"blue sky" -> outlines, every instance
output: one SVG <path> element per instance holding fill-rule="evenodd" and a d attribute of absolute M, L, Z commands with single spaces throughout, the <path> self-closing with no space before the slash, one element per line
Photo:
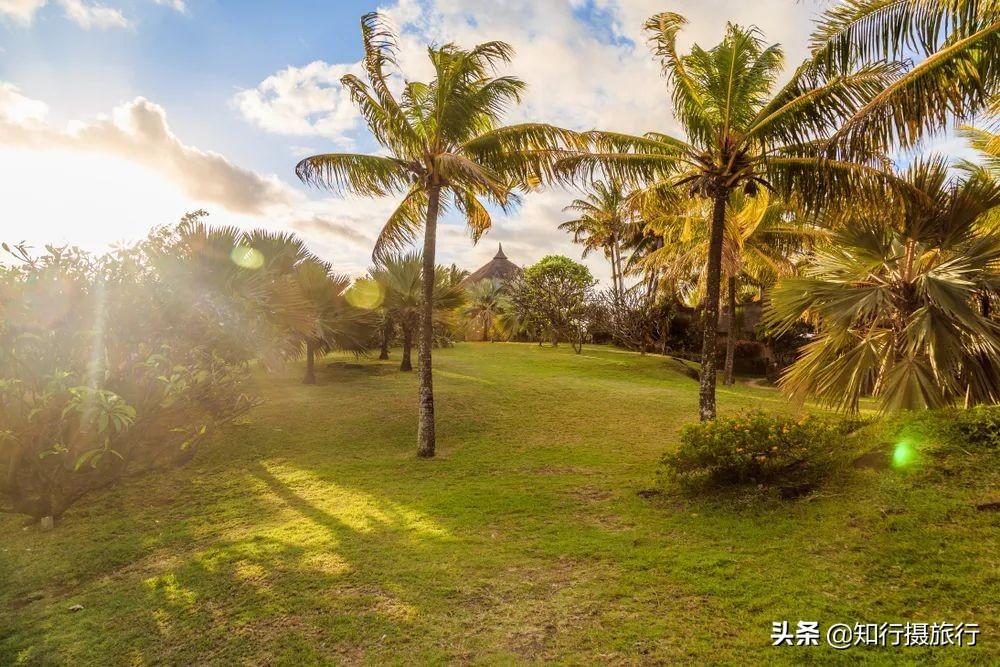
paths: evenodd
<path fill-rule="evenodd" d="M 659 10 L 678 11 L 690 20 L 681 43 L 715 44 L 728 20 L 760 26 L 769 41 L 782 43 L 791 64 L 805 56 L 813 3 L 771 0 L 750 3 L 733 0 L 504 0 L 430 0 L 241 2 L 213 0 L 0 0 L 0 178 L 6 187 L 1 237 L 8 241 L 74 243 L 95 250 L 142 237 L 151 225 L 173 222 L 185 211 L 204 207 L 215 223 L 293 229 L 340 270 L 361 273 L 368 263 L 371 243 L 395 202 L 342 198 L 304 188 L 294 179 L 293 165 L 305 154 L 337 150 L 370 151 L 376 149 L 336 81 L 360 59 L 358 19 L 378 6 L 401 30 L 401 58 L 406 75 L 419 78 L 426 72 L 424 44 L 447 41 L 470 44 L 496 38 L 510 42 L 519 53 L 510 70 L 529 84 L 528 96 L 510 120 L 536 119 L 579 129 L 595 127 L 634 132 L 675 129 L 664 85 L 640 35 L 643 20 Z M 494 254 L 498 240 L 514 260 L 526 265 L 553 251 L 579 258 L 579 251 L 556 226 L 565 218 L 561 210 L 576 194 L 550 189 L 528 197 L 519 212 L 497 218 L 494 231 L 474 249 L 460 225 L 448 223 L 440 238 L 440 259 L 473 269 Z M 609 274 L 600 257 L 587 260 L 598 277 Z"/>

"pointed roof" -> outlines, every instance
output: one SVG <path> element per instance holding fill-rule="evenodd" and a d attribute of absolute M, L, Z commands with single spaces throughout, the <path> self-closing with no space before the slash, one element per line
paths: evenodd
<path fill-rule="evenodd" d="M 491 261 L 481 267 L 463 280 L 462 284 L 466 286 L 472 285 L 486 279 L 503 280 L 508 280 L 524 272 L 520 267 L 509 260 L 502 249 L 502 244 L 500 244 L 497 253 Z"/>

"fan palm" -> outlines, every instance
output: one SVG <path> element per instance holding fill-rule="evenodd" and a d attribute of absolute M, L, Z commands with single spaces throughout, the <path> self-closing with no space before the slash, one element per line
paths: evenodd
<path fill-rule="evenodd" d="M 984 293 L 995 297 L 1000 287 L 1000 235 L 978 225 L 983 215 L 1000 205 L 1000 184 L 981 178 L 949 179 L 947 164 L 938 158 L 915 163 L 903 177 L 926 197 L 923 204 L 902 204 L 872 208 L 860 207 L 838 223 L 840 228 L 833 243 L 816 253 L 803 277 L 782 279 L 774 290 L 766 320 L 780 332 L 807 315 L 818 321 L 818 334 L 781 379 L 781 387 L 798 400 L 812 397 L 845 410 L 856 411 L 860 397 L 873 394 L 883 411 L 904 408 L 940 407 L 957 403 L 997 402 L 1000 398 L 1000 325 L 975 307 L 976 297 Z"/>
<path fill-rule="evenodd" d="M 507 308 L 503 297 L 504 293 L 504 282 L 491 279 L 484 279 L 474 284 L 468 288 L 468 303 L 463 310 L 463 315 L 467 318 L 469 327 L 479 327 L 482 332 L 482 341 L 493 341 L 493 334 L 496 330 L 498 321 Z"/>
<path fill-rule="evenodd" d="M 696 44 L 686 56 L 677 52 L 676 37 L 686 20 L 675 13 L 661 13 L 648 20 L 645 27 L 671 87 L 675 114 L 688 137 L 684 140 L 655 131 L 640 137 L 600 131 L 589 133 L 593 151 L 557 161 L 556 174 L 589 176 L 599 169 L 612 178 L 663 190 L 686 184 L 690 192 L 713 202 L 707 259 L 700 397 L 700 419 L 715 419 L 715 359 L 722 255 L 727 201 L 733 191 L 742 190 L 752 197 L 762 188 L 773 188 L 789 198 L 794 191 L 807 209 L 814 210 L 827 201 L 847 197 L 860 182 L 880 178 L 872 155 L 858 148 L 847 162 L 833 152 L 828 140 L 846 119 L 851 118 L 896 78 L 899 67 L 887 63 L 866 65 L 848 73 L 834 74 L 813 60 L 800 65 L 781 89 L 775 87 L 782 69 L 783 53 L 777 45 L 766 46 L 758 30 L 729 24 L 721 43 L 707 51 Z"/>
<path fill-rule="evenodd" d="M 349 277 L 332 273 L 330 265 L 317 259 L 307 259 L 294 267 L 294 278 L 303 295 L 314 309 L 314 327 L 304 339 L 306 354 L 306 372 L 303 380 L 304 384 L 316 384 L 315 355 L 327 353 L 335 349 L 346 350 L 359 354 L 366 351 L 376 321 L 371 311 L 351 306 L 345 297 L 345 293 L 351 282 Z"/>
<path fill-rule="evenodd" d="M 400 370 L 411 371 L 413 338 L 423 325 L 422 316 L 426 291 L 423 285 L 423 261 L 419 253 L 390 255 L 379 262 L 369 273 L 372 279 L 379 285 L 384 298 L 382 305 L 391 321 L 399 325 L 402 337 L 403 351 Z M 440 324 L 445 314 L 461 306 L 465 299 L 464 289 L 458 284 L 451 281 L 449 269 L 437 266 L 431 291 L 431 309 L 435 317 L 432 321 L 432 331 L 435 323 Z"/>
<path fill-rule="evenodd" d="M 433 298 L 438 213 L 451 207 L 464 217 L 474 241 L 490 228 L 492 220 L 484 201 L 506 209 L 516 203 L 515 187 L 527 187 L 529 177 L 538 173 L 541 156 L 572 138 L 570 133 L 543 124 L 499 125 L 506 110 L 520 100 L 525 84 L 512 76 L 492 76 L 497 66 L 510 62 L 513 49 L 503 42 L 490 41 L 464 51 L 451 43 L 427 49 L 434 75 L 430 83 L 405 81 L 398 97 L 389 87 L 390 68 L 398 69 L 395 37 L 377 13 L 362 17 L 363 64 L 369 83 L 349 74 L 341 80 L 364 117 L 375 139 L 386 149 L 388 155 L 328 154 L 306 158 L 297 165 L 296 173 L 302 181 L 341 192 L 346 191 L 373 197 L 402 194 L 402 201 L 383 227 L 373 252 L 376 259 L 409 244 L 423 225 L 424 311 L 421 316 L 418 456 L 434 456 L 435 442 L 431 347 L 433 340 Z"/>

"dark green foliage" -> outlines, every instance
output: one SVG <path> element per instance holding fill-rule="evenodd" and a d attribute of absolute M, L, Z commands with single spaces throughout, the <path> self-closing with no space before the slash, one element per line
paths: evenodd
<path fill-rule="evenodd" d="M 817 486 L 832 472 L 838 459 L 837 452 L 843 441 L 843 430 L 835 423 L 813 416 L 797 418 L 754 411 L 733 417 L 686 425 L 681 432 L 679 449 L 665 455 L 661 462 L 660 475 L 666 486 L 677 486 L 691 494 L 731 487 L 750 486 L 780 490 L 783 495 L 798 495 Z"/>

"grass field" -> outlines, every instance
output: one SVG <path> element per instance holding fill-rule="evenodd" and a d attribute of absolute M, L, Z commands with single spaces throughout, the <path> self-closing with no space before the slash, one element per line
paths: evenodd
<path fill-rule="evenodd" d="M 259 382 L 267 403 L 221 433 L 185 468 L 133 481 L 80 502 L 51 533 L 22 528 L 22 518 L 0 518 L 0 664 L 261 664 L 487 662 L 799 664 L 826 661 L 999 663 L 1000 514 L 973 508 L 1000 485 L 1000 465 L 943 475 L 855 468 L 811 498 L 761 505 L 638 495 L 653 484 L 657 458 L 676 443 L 676 430 L 696 417 L 697 383 L 672 369 L 663 358 L 590 347 L 581 355 L 529 345 L 465 344 L 435 353 L 440 457 L 430 461 L 415 459 L 416 376 L 398 373 L 395 362 L 331 358 L 316 387 L 298 384 L 298 369 Z M 771 622 L 780 620 L 834 622 L 979 622 L 983 632 L 975 648 L 850 649 L 770 647 Z M 773 389 L 720 388 L 722 412 L 743 408 L 790 409 Z"/>

